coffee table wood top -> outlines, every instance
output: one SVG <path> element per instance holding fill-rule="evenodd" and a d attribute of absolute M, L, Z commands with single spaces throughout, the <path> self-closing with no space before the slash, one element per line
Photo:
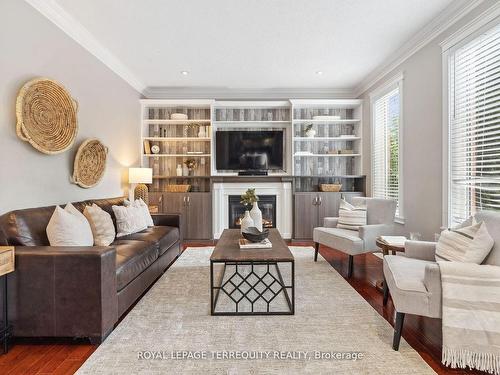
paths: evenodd
<path fill-rule="evenodd" d="M 265 261 L 285 262 L 294 261 L 294 258 L 288 247 L 277 229 L 273 228 L 269 230 L 269 237 L 268 237 L 272 244 L 272 248 L 268 249 L 247 249 L 241 250 L 239 247 L 239 240 L 241 237 L 240 229 L 225 229 L 222 234 L 209 260 L 217 262 L 224 262 Z"/>

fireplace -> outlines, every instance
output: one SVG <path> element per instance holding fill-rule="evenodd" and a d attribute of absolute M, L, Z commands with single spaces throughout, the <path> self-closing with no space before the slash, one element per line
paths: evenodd
<path fill-rule="evenodd" d="M 259 199 L 258 205 L 262 213 L 263 223 L 263 228 L 276 228 L 276 195 L 258 195 Z M 244 215 L 245 207 L 240 203 L 241 199 L 241 195 L 228 195 L 228 220 L 229 228 L 240 228 L 240 222 Z"/>

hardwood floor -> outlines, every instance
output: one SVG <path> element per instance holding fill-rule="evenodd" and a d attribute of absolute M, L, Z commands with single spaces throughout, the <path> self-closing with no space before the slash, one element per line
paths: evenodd
<path fill-rule="evenodd" d="M 95 350 L 96 346 L 91 345 L 84 341 L 64 340 L 18 340 L 6 355 L 0 355 L 0 374 L 73 374 Z M 484 374 L 480 372 L 459 370 L 452 370 L 441 365 L 440 361 L 441 351 L 441 329 L 440 320 L 407 315 L 402 335 L 405 339 L 438 374 Z M 347 281 L 378 313 L 393 324 L 394 308 L 391 299 L 385 308 L 382 304 L 382 295 L 374 286 L 377 280 L 382 279 L 382 261 L 371 253 L 354 257 L 354 272 L 352 278 Z M 320 247 L 320 253 L 341 275 L 345 276 L 347 269 L 347 256 L 337 251 L 324 247 Z M 185 243 L 185 247 L 211 246 L 212 242 Z M 291 245 L 304 246 L 313 246 L 312 242 L 299 242 L 293 241 Z"/>

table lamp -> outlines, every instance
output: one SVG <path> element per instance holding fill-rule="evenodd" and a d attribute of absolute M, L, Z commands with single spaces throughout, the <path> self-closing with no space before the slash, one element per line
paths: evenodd
<path fill-rule="evenodd" d="M 148 188 L 145 184 L 152 184 L 152 168 L 129 168 L 129 184 L 137 184 L 134 190 L 134 199 L 142 199 L 148 205 Z"/>

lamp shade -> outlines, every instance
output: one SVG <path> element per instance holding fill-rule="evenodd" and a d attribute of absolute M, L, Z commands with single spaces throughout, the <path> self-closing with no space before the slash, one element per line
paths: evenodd
<path fill-rule="evenodd" d="M 129 183 L 146 184 L 151 184 L 152 182 L 152 168 L 129 168 Z"/>

